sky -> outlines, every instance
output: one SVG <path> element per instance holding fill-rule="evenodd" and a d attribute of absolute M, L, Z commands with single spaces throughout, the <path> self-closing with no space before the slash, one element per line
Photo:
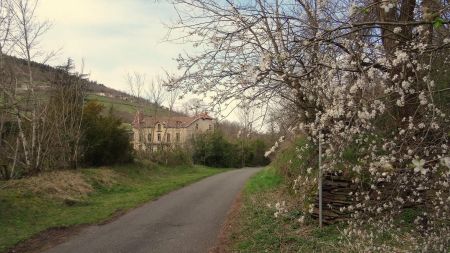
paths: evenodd
<path fill-rule="evenodd" d="M 115 89 L 127 92 L 130 90 L 125 78 L 126 74 L 135 72 L 144 73 L 148 81 L 159 76 L 164 76 L 165 72 L 176 73 L 177 69 L 176 57 L 180 54 L 194 50 L 192 46 L 167 41 L 168 25 L 175 22 L 178 16 L 173 6 L 163 0 L 39 0 L 36 16 L 42 21 L 46 20 L 51 23 L 51 27 L 41 39 L 40 49 L 44 51 L 56 51 L 57 55 L 47 64 L 54 65 L 60 65 L 66 62 L 67 58 L 72 58 L 78 67 L 84 62 L 83 73 L 88 74 L 90 79 Z M 238 113 L 231 108 L 221 114 L 229 116 L 224 119 L 232 121 L 239 121 Z M 185 98 L 175 104 L 175 109 L 183 111 L 183 103 L 192 98 L 189 94 L 184 94 Z M 178 34 L 172 34 L 175 38 Z"/>
<path fill-rule="evenodd" d="M 189 47 L 165 41 L 168 30 L 167 26 L 176 18 L 176 13 L 172 6 L 164 1 L 146 0 L 40 0 L 36 15 L 42 20 L 48 20 L 52 24 L 51 29 L 41 38 L 41 48 L 46 51 L 58 51 L 57 55 L 48 63 L 53 64 L 63 63 L 70 56 L 79 67 L 84 59 L 84 72 L 90 74 L 90 78 L 118 90 L 128 91 L 128 87 L 125 81 L 125 75 L 129 72 L 136 72 L 146 73 L 147 79 L 151 79 L 159 75 L 164 75 L 165 70 L 171 72 L 176 71 L 176 63 L 173 59 Z"/>

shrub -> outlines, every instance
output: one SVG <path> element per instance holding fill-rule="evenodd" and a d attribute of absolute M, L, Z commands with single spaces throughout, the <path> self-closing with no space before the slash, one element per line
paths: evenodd
<path fill-rule="evenodd" d="M 184 165 L 191 166 L 193 163 L 191 153 L 179 147 L 174 147 L 176 148 L 165 149 L 161 149 L 157 151 L 153 152 L 147 153 L 151 161 L 162 165 L 169 166 L 175 166 Z"/>
<path fill-rule="evenodd" d="M 247 166 L 263 166 L 268 164 L 269 160 L 264 155 L 267 146 L 263 141 L 258 139 L 235 143 L 231 142 L 226 139 L 221 131 L 215 131 L 217 132 L 198 135 L 192 140 L 192 146 L 193 152 L 192 156 L 194 163 L 201 164 L 213 167 L 223 167 L 227 168 Z"/>
<path fill-rule="evenodd" d="M 192 140 L 193 153 L 192 156 L 194 163 L 201 164 L 208 166 L 215 167 L 238 167 L 238 158 L 236 155 L 237 151 L 237 147 L 226 140 L 225 139 L 220 131 L 217 132 L 198 135 Z"/>
<path fill-rule="evenodd" d="M 103 106 L 95 102 L 90 102 L 85 105 L 83 123 L 83 136 L 82 140 L 83 154 L 83 164 L 91 166 L 97 166 L 114 164 L 119 163 L 124 163 L 132 161 L 132 147 L 130 141 L 129 134 L 127 130 L 123 128 L 121 120 L 114 117 L 111 112 L 107 116 L 102 115 L 104 108 Z"/>

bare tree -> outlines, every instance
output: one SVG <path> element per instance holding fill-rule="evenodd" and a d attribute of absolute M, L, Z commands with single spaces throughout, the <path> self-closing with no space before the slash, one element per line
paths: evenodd
<path fill-rule="evenodd" d="M 161 108 L 167 97 L 166 89 L 164 86 L 164 82 L 162 78 L 158 77 L 157 76 L 156 80 L 152 80 L 147 88 L 147 96 L 153 108 L 154 112 L 153 116 L 155 120 L 155 122 L 158 117 L 159 109 Z M 163 141 L 166 137 L 165 134 L 164 132 L 160 143 L 159 148 L 163 148 Z M 153 137 L 150 143 L 151 149 L 152 151 L 153 149 Z M 152 137 L 155 136 L 155 128 L 153 128 L 154 132 L 152 133 Z"/>
<path fill-rule="evenodd" d="M 125 77 L 127 83 L 129 87 L 129 90 L 131 94 L 136 100 L 135 104 L 137 105 L 135 123 L 137 127 L 138 142 L 143 142 L 146 138 L 143 131 L 141 124 L 141 119 L 144 115 L 144 109 L 145 105 L 142 97 L 144 89 L 146 78 L 145 74 L 137 72 L 131 73 L 127 73 Z M 143 146 L 139 146 L 139 148 L 143 148 Z"/>
<path fill-rule="evenodd" d="M 179 90 L 175 88 L 174 89 L 168 90 L 168 108 L 170 112 L 171 115 L 173 115 L 174 111 L 174 107 L 179 98 Z"/>
<path fill-rule="evenodd" d="M 10 0 L 13 20 L 12 21 L 15 27 L 14 32 L 11 36 L 13 40 L 17 54 L 25 59 L 27 64 L 27 78 L 25 96 L 25 104 L 20 106 L 14 102 L 14 114 L 16 118 L 24 159 L 24 163 L 30 172 L 35 172 L 42 169 L 42 164 L 47 146 L 44 142 L 48 141 L 49 137 L 49 133 L 44 128 L 46 117 L 45 117 L 47 109 L 45 103 L 42 102 L 35 90 L 35 86 L 33 78 L 32 60 L 42 52 L 37 50 L 40 37 L 48 30 L 50 26 L 48 22 L 41 22 L 35 17 L 35 11 L 39 1 L 27 0 Z M 16 77 L 16 85 L 18 81 Z"/>
<path fill-rule="evenodd" d="M 189 114 L 194 116 L 197 115 L 202 112 L 205 111 L 208 106 L 206 103 L 204 103 L 202 99 L 196 98 L 192 98 L 187 101 L 183 103 L 183 107 L 186 114 Z"/>
<path fill-rule="evenodd" d="M 11 38 L 12 21 L 13 21 L 10 1 L 2 0 L 0 2 L 0 155 L 0 159 L 1 173 L 3 178 L 8 178 L 13 177 L 17 160 L 18 146 L 17 138 L 8 139 L 8 133 L 11 126 L 8 124 L 10 123 L 12 103 L 15 99 L 15 89 L 10 77 L 10 71 L 7 70 L 5 60 L 5 54 L 9 52 L 13 45 Z M 11 160 L 11 167 L 9 164 Z"/>
<path fill-rule="evenodd" d="M 167 94 L 166 89 L 164 86 L 164 82 L 162 78 L 157 76 L 156 80 L 152 80 L 148 86 L 146 91 L 148 99 L 153 105 L 155 109 L 155 117 L 157 116 L 157 112 L 160 107 L 162 106 L 165 101 L 167 97 Z"/>
<path fill-rule="evenodd" d="M 130 91 L 131 95 L 137 99 L 137 103 L 140 107 L 144 105 L 143 104 L 142 99 L 144 94 L 143 94 L 145 86 L 146 79 L 146 75 L 142 73 L 136 72 L 132 72 L 134 73 L 127 73 L 125 77 L 127 83 Z M 143 108 L 138 108 L 138 110 L 142 109 Z"/>
<path fill-rule="evenodd" d="M 85 77 L 82 73 L 83 69 L 83 64 L 81 68 L 81 73 L 74 72 L 74 67 L 72 59 L 68 59 L 67 64 L 58 68 L 52 81 L 52 88 L 49 92 L 48 120 L 46 126 L 47 131 L 51 132 L 52 136 L 51 140 L 53 144 L 49 150 L 49 160 L 47 164 L 52 167 L 67 168 L 77 168 L 81 152 L 80 145 L 80 140 L 82 136 L 82 124 L 84 113 L 84 100 L 86 92 Z"/>

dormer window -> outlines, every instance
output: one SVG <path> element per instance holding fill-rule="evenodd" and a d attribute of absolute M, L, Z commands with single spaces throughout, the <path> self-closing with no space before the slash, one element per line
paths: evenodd
<path fill-rule="evenodd" d="M 181 124 L 181 121 L 177 121 L 176 124 L 176 128 L 180 128 Z"/>
<path fill-rule="evenodd" d="M 161 124 L 157 124 L 157 131 L 161 131 Z"/>

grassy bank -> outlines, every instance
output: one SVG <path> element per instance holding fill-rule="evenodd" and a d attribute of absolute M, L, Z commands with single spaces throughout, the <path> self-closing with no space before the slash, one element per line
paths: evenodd
<path fill-rule="evenodd" d="M 256 175 L 249 180 L 244 190 L 242 198 L 242 206 L 239 214 L 236 219 L 233 231 L 230 234 L 230 251 L 237 252 L 343 252 L 335 247 L 339 237 L 339 232 L 336 226 L 330 226 L 320 229 L 314 224 L 306 225 L 297 221 L 302 215 L 299 211 L 288 211 L 277 218 L 273 215 L 276 211 L 275 204 L 283 201 L 290 202 L 289 196 L 286 192 L 282 177 L 272 168 L 267 168 Z"/>
<path fill-rule="evenodd" d="M 223 170 L 197 166 L 190 167 L 184 166 L 173 168 L 166 168 L 148 164 L 129 165 L 97 169 L 84 169 L 76 171 L 63 171 L 46 173 L 30 178 L 5 182 L 0 181 L 0 252 L 4 252 L 18 243 L 27 239 L 38 233 L 54 227 L 67 227 L 82 224 L 98 223 L 106 220 L 118 212 L 130 209 L 173 190 L 203 178 L 222 172 Z"/>

